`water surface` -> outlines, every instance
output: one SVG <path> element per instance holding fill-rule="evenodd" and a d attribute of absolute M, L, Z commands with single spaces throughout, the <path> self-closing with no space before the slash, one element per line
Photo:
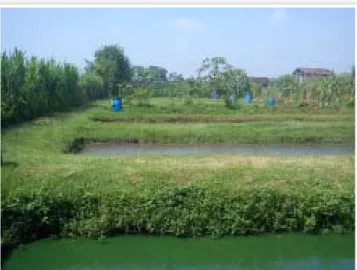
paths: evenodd
<path fill-rule="evenodd" d="M 167 145 L 153 144 L 142 145 L 136 144 L 93 144 L 83 149 L 82 154 L 89 155 L 114 156 L 121 155 L 140 155 L 157 154 L 161 155 L 174 154 L 233 154 L 256 155 L 269 155 L 290 156 L 313 155 L 323 156 L 324 155 L 354 155 L 354 145 L 276 145 L 222 145 L 188 145 L 166 144 Z"/>
<path fill-rule="evenodd" d="M 85 239 L 69 240 L 45 240 L 26 245 L 21 249 L 15 250 L 3 266 L 5 270 L 25 269 L 68 270 L 123 270 L 146 269 L 199 270 L 203 269 L 214 270 L 229 270 L 234 269 L 241 270 L 276 269 L 307 270 L 312 269 L 316 270 L 329 269 L 350 270 L 354 269 L 354 235 L 330 235 L 322 236 L 300 235 L 284 235 L 282 236 L 243 237 L 216 239 L 203 238 L 195 239 L 180 239 L 168 237 L 132 236 L 117 237 L 98 241 Z"/>

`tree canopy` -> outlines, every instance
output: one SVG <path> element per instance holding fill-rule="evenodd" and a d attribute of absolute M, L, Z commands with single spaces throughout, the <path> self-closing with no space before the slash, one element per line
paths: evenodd
<path fill-rule="evenodd" d="M 119 91 L 119 85 L 131 82 L 132 78 L 132 70 L 129 59 L 124 53 L 123 49 L 117 45 L 107 45 L 109 46 L 104 46 L 99 49 L 95 51 L 94 57 L 94 61 L 92 62 L 87 61 L 87 71 L 93 71 L 97 73 L 103 79 L 104 87 L 104 91 L 106 96 L 113 96 L 118 95 Z"/>

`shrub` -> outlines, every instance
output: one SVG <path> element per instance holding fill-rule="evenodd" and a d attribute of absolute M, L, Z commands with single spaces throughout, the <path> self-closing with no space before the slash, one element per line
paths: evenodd
<path fill-rule="evenodd" d="M 77 189 L 62 193 L 53 194 L 50 190 L 46 191 L 40 191 L 32 195 L 25 193 L 18 194 L 12 193 L 2 197 L 2 234 L 5 241 L 12 244 L 41 238 L 52 235 L 69 237 L 74 236 L 101 237 L 107 235 L 127 233 L 145 233 L 176 236 L 183 237 L 209 235 L 213 236 L 258 234 L 265 233 L 296 232 L 301 231 L 318 233 L 327 230 L 350 231 L 354 229 L 354 193 L 341 194 L 331 191 L 312 188 L 309 194 L 299 192 L 278 190 L 271 188 L 246 188 L 234 193 L 227 189 L 211 186 L 176 186 L 171 184 L 159 185 L 152 183 L 143 186 L 135 192 L 129 189 L 111 190 L 104 194 L 88 192 L 82 189 Z"/>

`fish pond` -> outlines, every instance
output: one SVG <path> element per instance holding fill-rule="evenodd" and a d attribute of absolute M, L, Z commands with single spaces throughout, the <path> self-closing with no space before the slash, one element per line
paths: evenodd
<path fill-rule="evenodd" d="M 354 269 L 354 234 L 340 235 L 317 235 L 289 234 L 285 235 L 251 236 L 247 237 L 228 237 L 220 239 L 202 238 L 178 239 L 180 238 L 145 236 L 126 236 L 110 238 L 101 240 L 77 239 L 67 239 L 57 240 L 47 239 L 28 244 L 14 251 L 3 265 L 4 270 L 36 269 L 57 270 L 112 270 L 157 269 L 188 270 L 219 269 L 223 270 L 234 269 L 240 270 L 265 269 L 315 270 L 332 269 L 347 270 Z"/>

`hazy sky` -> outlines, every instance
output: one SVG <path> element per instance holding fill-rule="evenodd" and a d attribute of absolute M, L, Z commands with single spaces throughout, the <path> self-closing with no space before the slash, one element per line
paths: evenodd
<path fill-rule="evenodd" d="M 16 46 L 31 55 L 39 56 L 73 63 L 83 68 L 85 64 L 84 58 L 92 59 L 95 50 L 100 46 L 106 44 L 118 44 L 123 46 L 133 65 L 159 65 L 173 72 L 181 73 L 187 76 L 193 74 L 205 57 L 222 56 L 235 66 L 245 69 L 250 76 L 268 76 L 273 77 L 292 72 L 297 66 L 312 67 L 321 67 L 333 69 L 337 72 L 350 72 L 355 58 L 355 11 L 351 8 L 299 8 L 290 9 L 262 8 L 117 8 L 65 8 L 59 9 L 39 8 L 29 9 L 1 9 L 1 50 L 12 50 Z"/>

